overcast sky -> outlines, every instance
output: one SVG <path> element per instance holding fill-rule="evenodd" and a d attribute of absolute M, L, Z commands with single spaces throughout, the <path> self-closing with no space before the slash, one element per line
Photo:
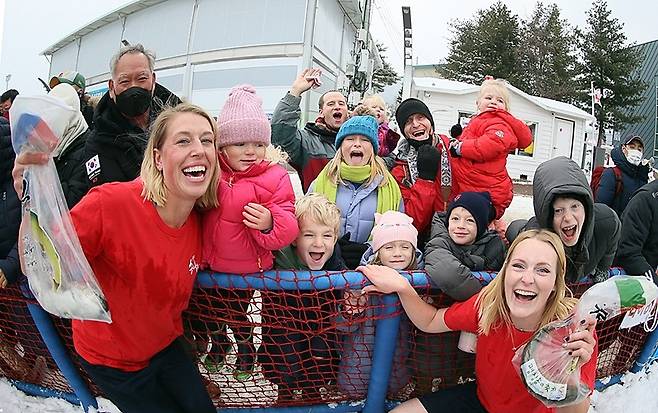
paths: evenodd
<path fill-rule="evenodd" d="M 43 91 L 35 77 L 40 76 L 45 80 L 48 74 L 49 63 L 39 53 L 60 39 L 99 17 L 132 1 L 128 0 L 67 0 L 57 3 L 46 0 L 0 0 L 0 23 L 2 21 L 0 59 L 0 89 L 5 90 L 5 76 L 11 74 L 9 87 L 18 89 L 22 93 L 39 93 Z M 470 18 L 477 10 L 489 7 L 493 0 L 472 0 L 450 1 L 426 0 L 375 0 L 372 12 L 372 32 L 374 37 L 388 46 L 387 58 L 400 72 L 403 64 L 401 6 L 406 5 L 411 6 L 414 52 L 414 62 L 421 64 L 431 64 L 436 63 L 447 56 L 450 33 L 449 24 L 451 20 Z M 658 27 L 656 20 L 658 13 L 658 0 L 607 0 L 613 13 L 624 25 L 624 30 L 630 41 L 641 43 L 658 39 Z M 585 0 L 554 0 L 562 10 L 562 15 L 574 25 L 584 26 L 587 12 L 592 2 Z M 523 19 L 530 15 L 535 3 L 530 0 L 505 0 L 506 4 Z"/>

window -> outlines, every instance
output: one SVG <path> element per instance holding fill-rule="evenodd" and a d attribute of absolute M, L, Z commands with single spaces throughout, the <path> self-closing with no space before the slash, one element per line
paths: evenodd
<path fill-rule="evenodd" d="M 537 127 L 537 123 L 533 122 L 527 124 L 530 129 L 532 137 L 532 143 L 526 148 L 521 148 L 510 151 L 510 154 L 528 157 L 532 157 L 534 152 L 534 143 L 536 136 Z"/>

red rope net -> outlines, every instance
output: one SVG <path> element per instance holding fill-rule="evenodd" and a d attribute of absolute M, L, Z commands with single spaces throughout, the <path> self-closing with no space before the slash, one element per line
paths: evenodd
<path fill-rule="evenodd" d="M 199 368 L 217 407 L 297 406 L 365 399 L 371 370 L 377 319 L 401 314 L 399 306 L 387 315 L 377 295 L 366 297 L 340 289 L 305 290 L 289 289 L 284 291 L 225 289 L 214 287 L 195 290 L 185 315 L 185 334 L 189 353 L 198 360 Z M 390 400 L 403 400 L 473 379 L 474 357 L 457 349 L 459 333 L 427 334 L 415 329 L 402 313 L 388 390 Z M 23 381 L 66 392 L 72 391 L 48 352 L 27 310 L 26 304 L 32 301 L 23 297 L 16 287 L 0 289 L 0 374 L 8 378 Z M 637 357 L 648 335 L 642 325 L 619 330 L 623 315 L 598 323 L 599 355 L 597 378 L 626 372 Z M 72 344 L 70 321 L 54 318 L 55 325 L 74 360 L 80 366 Z M 448 296 L 419 287 L 418 292 L 435 306 L 443 307 L 452 303 Z M 309 281 L 314 285 L 327 285 L 322 275 Z M 579 296 L 587 286 L 576 285 L 572 289 Z M 99 390 L 89 382 L 93 393 L 100 395 Z M 350 287 L 355 290 L 362 288 L 361 284 Z"/>

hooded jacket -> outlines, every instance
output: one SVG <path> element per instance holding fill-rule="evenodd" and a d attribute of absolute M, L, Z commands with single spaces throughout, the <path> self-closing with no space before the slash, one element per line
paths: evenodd
<path fill-rule="evenodd" d="M 120 182 L 131 181 L 139 175 L 146 145 L 149 137 L 149 130 L 145 131 L 131 123 L 119 110 L 108 91 L 100 100 L 94 114 L 94 128 L 89 132 L 85 146 L 84 167 L 86 171 L 87 185 L 91 187 L 110 182 Z M 182 101 L 163 86 L 156 83 L 149 114 L 149 127 L 164 108 L 177 105 Z"/>
<path fill-rule="evenodd" d="M 653 277 L 654 281 L 658 283 L 657 273 L 658 269 L 658 179 L 640 188 L 630 200 L 622 217 L 621 237 L 617 253 L 616 262 L 623 267 L 628 274 L 637 275 L 642 274 Z"/>
<path fill-rule="evenodd" d="M 505 258 L 505 245 L 495 230 L 487 230 L 470 245 L 458 245 L 450 238 L 446 223 L 446 212 L 435 213 L 432 223 L 432 231 L 431 238 L 425 249 L 425 268 L 433 283 L 454 300 L 463 302 L 481 290 L 482 286 L 481 282 L 472 275 L 472 271 L 479 271 L 490 270 L 497 271 L 501 268 Z"/>
<path fill-rule="evenodd" d="M 553 202 L 558 196 L 575 198 L 582 202 L 585 209 L 585 218 L 578 242 L 574 247 L 565 247 L 567 258 L 567 283 L 578 282 L 584 276 L 593 275 L 596 282 L 607 278 L 608 271 L 613 262 L 621 232 L 621 224 L 615 212 L 606 205 L 593 202 L 590 186 L 583 172 L 574 161 L 566 157 L 562 156 L 543 162 L 536 170 L 533 183 L 533 202 L 536 215 L 528 221 L 522 220 L 515 221 L 508 226 L 507 237 L 510 242 L 523 230 L 535 228 L 544 228 L 553 231 Z"/>
<path fill-rule="evenodd" d="M 363 397 L 368 387 L 372 365 L 372 356 L 374 349 L 375 334 L 379 302 L 377 296 L 370 296 L 364 310 L 360 313 L 349 314 L 345 312 L 343 306 L 339 306 L 339 316 L 336 321 L 338 329 L 345 333 L 342 342 L 341 354 L 337 382 L 340 390 L 352 397 Z M 404 313 L 401 317 L 389 383 L 389 393 L 397 393 L 410 381 L 410 373 L 406 362 L 409 354 L 410 330 L 410 322 Z M 367 265 L 372 263 L 375 257 L 375 253 L 370 245 L 361 259 L 361 265 Z M 416 268 L 420 270 L 424 268 L 423 253 L 416 248 Z"/>
<path fill-rule="evenodd" d="M 303 129 L 298 129 L 301 112 L 300 107 L 301 97 L 297 97 L 287 93 L 276 106 L 271 120 L 272 134 L 271 139 L 273 145 L 280 146 L 289 156 L 289 162 L 299 173 L 304 191 L 306 192 L 312 182 L 336 153 L 335 140 L 337 132 L 311 122 L 307 123 Z"/>
<path fill-rule="evenodd" d="M 296 237 L 299 231 L 294 208 L 295 197 L 287 171 L 282 166 L 265 161 L 253 165 L 247 170 L 240 172 L 233 171 L 220 154 L 219 161 L 221 172 L 218 192 L 219 206 L 203 213 L 203 263 L 214 271 L 229 273 L 252 273 L 272 269 L 274 257 L 272 252 L 289 245 Z M 250 202 L 261 204 L 271 211 L 273 228 L 268 232 L 247 228 L 243 222 L 243 209 Z"/>
<path fill-rule="evenodd" d="M 494 110 L 480 113 L 471 120 L 460 136 L 461 145 L 459 156 L 452 157 L 452 170 L 453 174 L 452 197 L 466 191 L 480 192 L 485 190 L 490 192 L 493 205 L 496 209 L 496 219 L 500 219 L 513 198 L 513 189 L 512 182 L 507 172 L 506 163 L 509 152 L 519 148 L 527 148 L 532 142 L 532 134 L 527 125 L 504 110 Z"/>
<path fill-rule="evenodd" d="M 21 206 L 20 201 L 14 189 L 13 184 L 12 172 L 15 156 L 11 141 L 11 136 L 9 123 L 4 117 L 0 117 L 0 269 L 5 275 L 9 283 L 14 282 L 20 274 L 20 264 L 18 254 L 16 247 L 21 219 Z"/>
<path fill-rule="evenodd" d="M 648 176 L 650 169 L 650 165 L 632 165 L 626 158 L 621 149 L 621 146 L 617 146 L 611 152 L 611 157 L 616 167 L 621 170 L 622 190 L 620 194 L 615 194 L 616 190 L 616 178 L 612 168 L 608 168 L 603 171 L 599 185 L 595 197 L 596 202 L 602 203 L 611 207 L 620 218 L 623 212 L 634 193 L 642 186 L 648 182 Z"/>

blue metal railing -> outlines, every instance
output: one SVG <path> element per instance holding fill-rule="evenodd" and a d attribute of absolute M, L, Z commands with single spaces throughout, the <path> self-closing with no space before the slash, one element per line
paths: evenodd
<path fill-rule="evenodd" d="M 396 402 L 388 402 L 386 398 L 394 351 L 401 314 L 397 294 L 379 296 L 381 303 L 377 307 L 378 311 L 371 373 L 365 400 L 308 406 L 286 407 L 221 408 L 217 412 L 254 412 L 301 413 L 350 412 L 379 413 L 393 407 Z M 206 288 L 286 290 L 310 290 L 341 289 L 367 284 L 367 280 L 362 273 L 352 271 L 344 272 L 302 271 L 271 271 L 261 274 L 242 275 L 209 273 L 199 273 L 197 279 L 200 288 Z M 74 404 L 82 405 L 86 411 L 91 406 L 97 409 L 97 404 L 95 399 L 73 362 L 49 315 L 37 305 L 29 303 L 28 308 L 50 353 L 76 394 L 66 393 L 18 381 L 12 381 L 20 389 L 27 393 L 39 396 L 60 397 Z M 642 351 L 630 371 L 637 372 L 658 356 L 658 329 L 649 335 Z M 430 288 L 430 280 L 425 272 L 419 271 L 402 274 L 416 287 L 421 288 Z M 473 275 L 486 285 L 495 277 L 495 273 L 477 272 Z M 596 388 L 601 389 L 618 382 L 621 375 L 617 375 L 604 382 L 597 380 Z M 614 268 L 610 270 L 611 276 L 623 274 L 619 269 Z"/>

